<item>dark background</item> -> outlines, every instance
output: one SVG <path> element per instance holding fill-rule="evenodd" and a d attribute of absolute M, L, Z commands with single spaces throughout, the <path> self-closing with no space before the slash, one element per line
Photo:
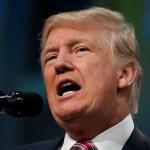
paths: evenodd
<path fill-rule="evenodd" d="M 144 70 L 144 76 L 140 98 L 139 107 L 139 112 L 134 118 L 136 123 L 146 135 L 150 136 L 150 106 L 149 84 L 150 82 L 150 70 L 149 66 L 150 62 L 150 1 L 148 0 L 85 0 L 0 0 L 0 89 L 6 94 L 17 90 L 35 92 L 39 93 L 42 97 L 44 101 L 44 108 L 41 114 L 35 117 L 25 118 L 16 118 L 6 114 L 0 116 L 0 150 L 6 150 L 9 148 L 20 145 L 39 141 L 54 138 L 61 135 L 65 132 L 57 125 L 53 119 L 49 110 L 43 81 L 40 68 L 39 57 L 39 36 L 45 19 L 50 15 L 65 11 L 77 10 L 91 6 L 99 6 L 122 12 L 127 21 L 131 23 L 135 28 L 140 46 L 141 50 L 140 54 L 141 56 L 141 60 Z"/>

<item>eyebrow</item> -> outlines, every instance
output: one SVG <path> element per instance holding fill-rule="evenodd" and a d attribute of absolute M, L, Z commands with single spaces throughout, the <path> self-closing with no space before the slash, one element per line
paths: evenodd
<path fill-rule="evenodd" d="M 73 45 L 83 42 L 88 40 L 83 39 L 79 38 L 81 39 L 77 38 L 72 38 L 74 39 L 68 39 L 68 45 Z"/>
<path fill-rule="evenodd" d="M 84 43 L 82 42 L 87 43 L 91 45 L 95 45 L 93 44 L 91 44 L 89 40 L 80 38 L 72 38 L 74 39 L 69 39 L 67 45 L 70 47 L 80 43 Z M 92 42 L 93 42 L 93 41 L 92 40 Z"/>

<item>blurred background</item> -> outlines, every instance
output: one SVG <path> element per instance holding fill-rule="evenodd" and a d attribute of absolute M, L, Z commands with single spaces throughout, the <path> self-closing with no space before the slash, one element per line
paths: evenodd
<path fill-rule="evenodd" d="M 136 123 L 139 127 L 146 135 L 150 136 L 150 93 L 149 95 L 150 74 L 150 4 L 149 0 L 86 0 L 0 0 L 0 89 L 6 94 L 19 90 L 24 91 L 36 92 L 40 94 L 44 101 L 44 108 L 41 114 L 37 116 L 28 118 L 16 118 L 6 114 L 0 116 L 0 150 L 6 150 L 12 147 L 57 137 L 63 134 L 64 132 L 56 123 L 52 117 L 48 105 L 45 90 L 40 68 L 39 57 L 39 36 L 45 19 L 49 16 L 60 12 L 83 9 L 92 6 L 97 6 L 106 7 L 121 12 L 125 16 L 126 20 L 132 24 L 135 28 L 140 45 L 141 53 L 140 51 L 141 60 L 144 70 L 144 76 L 140 98 L 139 108 L 139 112 L 134 118 Z"/>

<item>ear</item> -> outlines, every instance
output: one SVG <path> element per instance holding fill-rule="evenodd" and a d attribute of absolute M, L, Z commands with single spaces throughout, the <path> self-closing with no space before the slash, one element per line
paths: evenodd
<path fill-rule="evenodd" d="M 124 68 L 119 70 L 118 73 L 118 88 L 120 89 L 124 89 L 122 88 L 128 87 L 132 84 L 136 77 L 137 71 L 137 70 L 134 64 L 127 64 Z"/>

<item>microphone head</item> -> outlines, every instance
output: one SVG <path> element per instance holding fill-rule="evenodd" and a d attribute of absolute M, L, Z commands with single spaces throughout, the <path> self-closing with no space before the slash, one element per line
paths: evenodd
<path fill-rule="evenodd" d="M 5 111 L 10 115 L 14 116 L 15 117 L 25 117 L 38 115 L 42 110 L 43 106 L 43 102 L 41 96 L 35 93 L 29 92 L 25 92 L 15 91 L 17 92 L 10 93 L 7 98 L 7 103 L 5 107 Z"/>

